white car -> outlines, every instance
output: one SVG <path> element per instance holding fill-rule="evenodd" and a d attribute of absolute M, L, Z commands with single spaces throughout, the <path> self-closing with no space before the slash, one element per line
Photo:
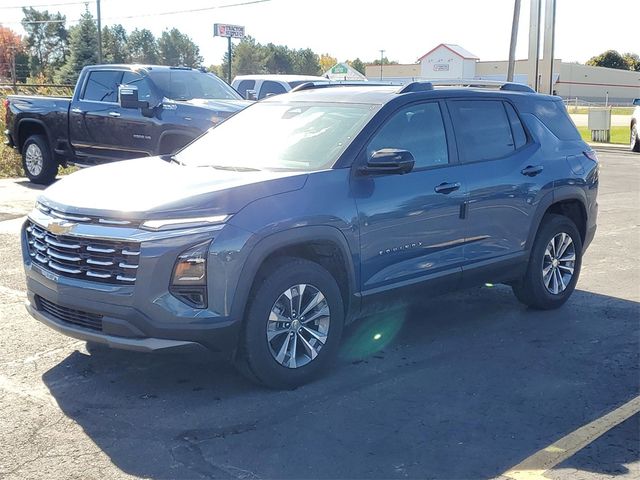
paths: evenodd
<path fill-rule="evenodd" d="M 635 105 L 634 111 L 632 115 L 630 126 L 630 147 L 632 151 L 636 152 L 640 152 L 640 136 L 638 132 L 640 128 L 640 98 L 638 98 L 633 101 L 633 105 Z"/>
<path fill-rule="evenodd" d="M 248 75 L 236 76 L 232 83 L 232 87 L 238 91 L 243 98 L 250 100 L 260 100 L 268 96 L 285 93 L 302 84 L 310 82 L 330 82 L 326 77 L 282 74 L 267 74 L 263 75 Z"/>

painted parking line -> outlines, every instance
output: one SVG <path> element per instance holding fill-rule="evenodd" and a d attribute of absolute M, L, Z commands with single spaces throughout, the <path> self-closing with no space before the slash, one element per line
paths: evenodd
<path fill-rule="evenodd" d="M 536 480 L 545 479 L 544 474 L 576 453 L 616 426 L 640 411 L 640 395 L 611 412 L 583 426 L 529 457 L 505 473 L 500 477 L 515 480 Z"/>

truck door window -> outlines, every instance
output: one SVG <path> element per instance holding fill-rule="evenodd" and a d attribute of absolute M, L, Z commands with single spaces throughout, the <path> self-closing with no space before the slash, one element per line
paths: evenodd
<path fill-rule="evenodd" d="M 151 89 L 148 80 L 139 74 L 135 72 L 130 72 L 128 71 L 123 74 L 122 83 L 124 85 L 130 85 L 138 87 L 138 96 L 139 100 L 143 101 L 147 101 L 151 100 Z"/>
<path fill-rule="evenodd" d="M 118 99 L 118 86 L 123 73 L 122 71 L 97 70 L 90 73 L 84 91 L 82 99 L 86 101 L 106 102 L 117 103 Z"/>
<path fill-rule="evenodd" d="M 253 80 L 244 80 L 240 81 L 236 89 L 240 94 L 243 98 L 246 98 L 246 91 L 249 90 L 253 90 L 255 87 L 255 81 Z"/>
<path fill-rule="evenodd" d="M 377 133 L 370 143 L 367 149 L 367 153 L 370 157 L 375 151 L 386 148 L 391 148 L 407 150 L 414 156 L 416 169 L 446 164 L 448 163 L 448 153 L 446 135 L 441 113 L 438 103 L 433 102 L 414 105 L 406 107 L 395 113 Z"/>
<path fill-rule="evenodd" d="M 270 94 L 275 95 L 279 94 L 286 93 L 286 90 L 284 86 L 277 82 L 266 80 L 268 81 L 264 81 L 261 87 L 258 99 L 262 99 L 266 97 L 266 96 Z"/>

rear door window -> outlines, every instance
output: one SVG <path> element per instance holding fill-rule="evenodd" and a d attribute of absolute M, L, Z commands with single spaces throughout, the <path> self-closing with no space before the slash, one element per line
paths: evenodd
<path fill-rule="evenodd" d="M 123 73 L 122 71 L 98 70 L 89 73 L 89 75 L 82 99 L 86 101 L 108 102 L 117 103 L 118 99 L 118 85 L 120 84 Z"/>
<path fill-rule="evenodd" d="M 455 130 L 460 161 L 464 163 L 501 158 L 510 154 L 516 149 L 509 120 L 502 101 L 496 100 L 466 100 L 464 101 L 450 101 L 449 106 Z"/>
<path fill-rule="evenodd" d="M 527 137 L 525 131 L 519 118 L 513 106 L 510 103 L 506 102 L 504 104 L 506 109 L 510 124 L 512 133 L 514 140 L 515 144 L 515 148 L 517 149 L 523 146 L 527 143 Z"/>
<path fill-rule="evenodd" d="M 264 81 L 261 87 L 258 99 L 262 99 L 266 97 L 266 96 L 270 94 L 275 95 L 285 93 L 287 91 L 283 85 L 277 82 L 266 80 L 268 81 Z"/>

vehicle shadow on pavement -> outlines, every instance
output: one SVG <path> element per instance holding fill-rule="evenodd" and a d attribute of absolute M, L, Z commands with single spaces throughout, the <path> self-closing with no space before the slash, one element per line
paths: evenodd
<path fill-rule="evenodd" d="M 240 378 L 227 363 L 213 355 L 151 355 L 101 349 L 89 355 L 78 350 L 43 375 L 43 380 L 65 414 L 75 420 L 120 470 L 136 476 L 154 478 L 484 478 L 496 477 L 540 449 L 638 395 L 640 303 L 578 290 L 564 308 L 547 312 L 527 310 L 516 302 L 508 287 L 498 286 L 450 294 L 425 302 L 402 305 L 358 322 L 348 329 L 337 366 L 322 379 L 293 391 L 277 392 L 256 387 Z M 604 462 L 639 461 L 638 449 L 624 456 L 608 455 Z M 600 472 L 603 464 L 582 462 L 571 467 Z M 608 465 L 605 471 L 624 472 L 624 465 Z"/>

